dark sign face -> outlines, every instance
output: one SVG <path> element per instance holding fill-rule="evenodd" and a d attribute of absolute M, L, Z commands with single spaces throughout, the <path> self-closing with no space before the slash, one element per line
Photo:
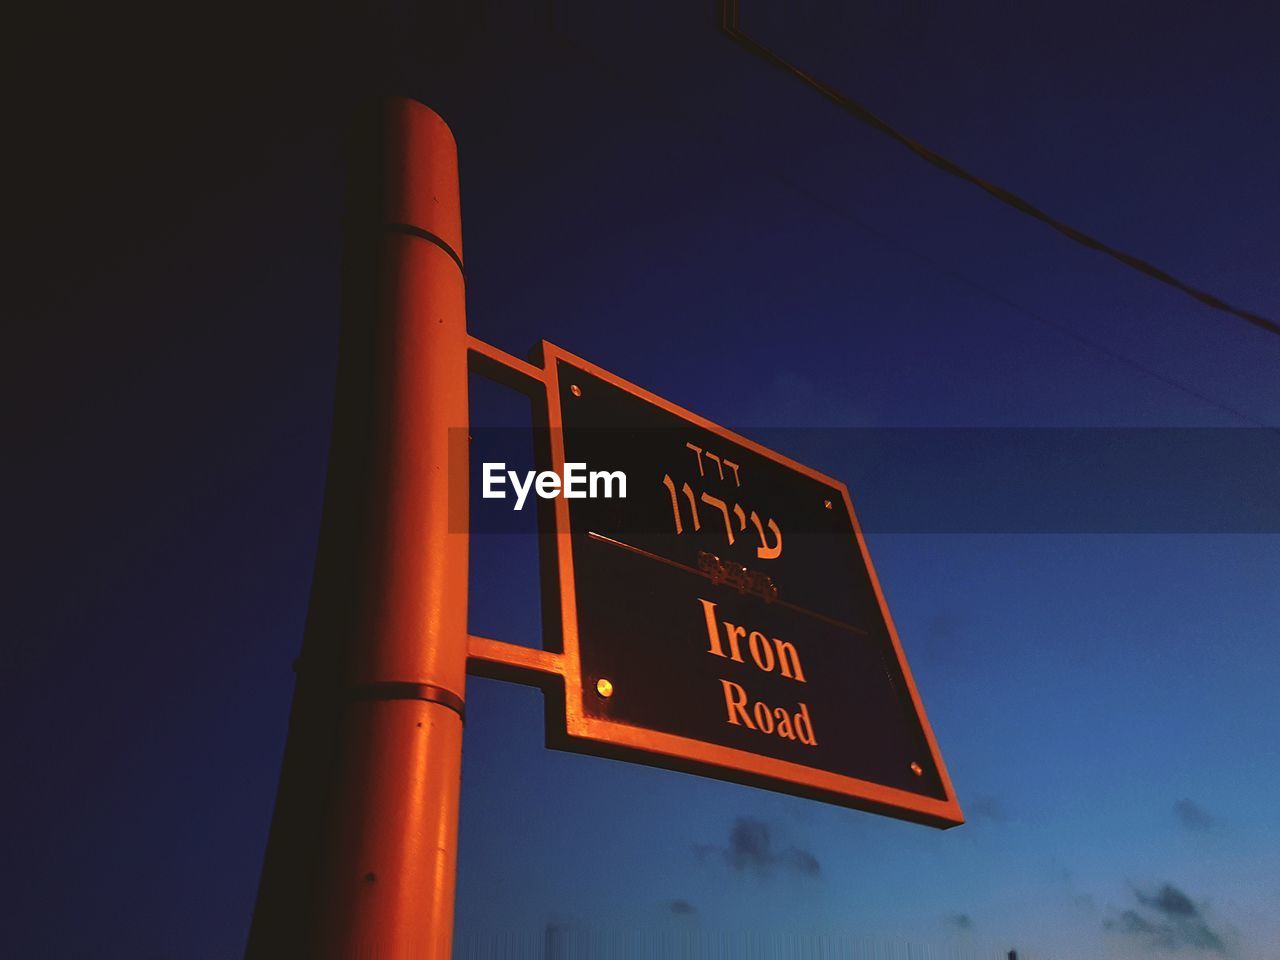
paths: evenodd
<path fill-rule="evenodd" d="M 553 736 L 553 745 L 704 773 L 943 826 L 963 820 L 893 628 L 843 485 L 743 439 L 547 345 L 546 369 L 554 470 L 579 462 L 599 480 L 593 497 L 555 500 L 564 653 L 565 737 Z M 625 474 L 625 498 L 619 495 L 617 473 Z"/>

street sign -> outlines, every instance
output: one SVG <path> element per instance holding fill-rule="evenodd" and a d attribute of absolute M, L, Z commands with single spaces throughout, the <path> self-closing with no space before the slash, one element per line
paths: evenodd
<path fill-rule="evenodd" d="M 444 960 L 451 955 L 466 672 L 537 683 L 546 688 L 549 744 L 756 784 L 943 826 L 962 820 L 843 486 L 545 343 L 541 365 L 521 360 L 467 334 L 454 137 L 440 117 L 419 103 L 393 97 L 355 138 L 342 345 L 323 533 L 275 813 L 246 956 L 410 956 Z M 520 512 L 532 491 L 553 548 L 543 573 L 557 622 L 538 649 L 468 633 L 472 431 L 468 404 L 469 370 L 526 392 L 547 418 L 541 473 L 485 462 L 483 498 L 514 498 Z M 612 493 L 577 495 L 599 481 Z"/>
<path fill-rule="evenodd" d="M 555 573 L 559 593 L 563 699 L 548 697 L 548 740 L 553 747 L 626 759 L 752 784 L 945 827 L 964 821 L 880 589 L 845 486 L 643 390 L 549 344 L 543 344 L 551 469 L 563 474 L 566 464 L 584 463 L 593 471 L 625 473 L 627 496 L 555 500 Z"/>

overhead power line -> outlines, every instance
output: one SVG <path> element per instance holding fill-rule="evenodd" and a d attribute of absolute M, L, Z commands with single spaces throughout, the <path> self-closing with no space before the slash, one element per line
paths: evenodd
<path fill-rule="evenodd" d="M 741 30 L 738 24 L 738 0 L 721 0 L 721 30 L 729 38 L 763 60 L 789 73 L 865 124 L 888 136 L 937 168 L 976 186 L 1003 203 L 1047 225 L 1080 245 L 1107 255 L 1127 266 L 1179 291 L 1212 308 L 1230 314 L 1272 334 L 1280 335 L 1280 324 L 1256 313 L 1230 304 L 1213 294 L 1188 284 L 1162 269 L 1138 257 L 1110 246 L 1092 236 L 1057 219 L 1013 192 L 979 177 L 958 164 L 915 141 L 861 104 L 823 81 L 809 74 Z"/>
<path fill-rule="evenodd" d="M 1083 334 L 1068 324 L 1057 321 L 1010 298 L 967 275 L 939 262 L 899 236 L 887 232 L 855 215 L 849 208 L 771 165 L 761 163 L 757 155 L 744 166 L 758 175 L 775 181 L 816 207 L 881 241 L 890 244 L 928 268 L 991 299 L 1081 345 L 1094 350 L 1117 362 L 1253 426 L 1276 429 L 1235 407 L 1213 398 L 1195 388 Z M 665 120 L 678 119 L 687 131 L 704 140 L 725 146 L 723 138 L 699 118 L 690 113 L 678 102 L 670 100 L 658 104 L 652 100 L 648 84 L 616 59 L 605 59 L 584 47 L 561 29 L 554 15 L 556 5 L 552 2 L 548 21 L 551 35 L 565 51 L 616 83 L 629 87 L 637 96 L 636 105 Z"/>

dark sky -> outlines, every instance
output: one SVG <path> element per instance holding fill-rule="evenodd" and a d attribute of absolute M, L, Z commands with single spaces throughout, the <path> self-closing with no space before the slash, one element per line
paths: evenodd
<path fill-rule="evenodd" d="M 555 10 L 492 2 L 351 11 L 214 7 L 47 12 L 20 32 L 6 136 L 10 173 L 6 625 L 0 660 L 3 744 L 0 954 L 17 957 L 226 958 L 243 951 L 273 801 L 319 526 L 336 363 L 343 175 L 339 137 L 353 102 L 377 90 L 414 95 L 443 114 L 459 139 L 470 331 L 518 355 L 543 337 L 720 423 L 777 434 L 817 468 L 848 481 L 906 650 L 970 823 L 947 833 L 719 782 L 544 750 L 540 693 L 477 679 L 469 683 L 457 921 L 460 944 L 485 950 L 503 935 L 539 938 L 546 927 L 826 934 L 987 955 L 1016 946 L 1029 957 L 1274 956 L 1280 949 L 1280 834 L 1275 825 L 1280 542 L 1275 506 L 1280 340 L 1080 247 L 941 173 L 721 37 L 708 4 L 558 4 Z M 1280 316 L 1280 67 L 1276 13 L 1262 3 L 886 4 L 742 0 L 742 26 L 939 151 L 1068 221 L 1244 308 Z M 1206 435 L 1247 427 L 1250 446 L 1217 468 L 1224 503 L 1242 480 L 1265 522 L 1188 522 L 1165 511 L 1135 524 L 1074 522 L 1106 498 L 1056 488 L 1059 510 L 1016 468 L 999 475 L 1014 520 L 1003 526 L 956 494 L 951 464 L 877 471 L 849 428 L 1162 428 L 1197 462 Z M 478 537 L 473 562 L 473 630 L 537 644 L 537 600 L 531 551 Z M 509 420 L 512 401 L 477 385 L 476 420 Z M 1193 514 L 1204 502 L 1175 474 L 1170 488 Z M 938 530 L 939 502 L 960 512 L 954 528 Z M 932 519 L 912 527 L 913 502 Z"/>

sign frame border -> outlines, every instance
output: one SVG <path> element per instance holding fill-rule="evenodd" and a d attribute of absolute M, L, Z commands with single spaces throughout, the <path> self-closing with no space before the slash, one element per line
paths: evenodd
<path fill-rule="evenodd" d="M 565 462 L 559 367 L 561 361 L 741 447 L 839 491 L 851 523 L 895 656 L 943 788 L 944 799 L 936 799 L 879 784 L 733 748 L 585 715 L 577 615 L 578 611 L 569 502 L 561 496 L 553 500 L 554 528 L 550 535 L 554 545 L 553 565 L 558 581 L 559 621 L 562 649 L 556 671 L 563 679 L 563 724 L 554 722 L 557 704 L 547 701 L 547 744 L 557 749 L 627 760 L 755 786 L 946 828 L 963 824 L 964 817 L 890 613 L 846 485 L 698 415 L 545 340 L 540 343 L 549 432 L 550 468 L 562 474 Z"/>

